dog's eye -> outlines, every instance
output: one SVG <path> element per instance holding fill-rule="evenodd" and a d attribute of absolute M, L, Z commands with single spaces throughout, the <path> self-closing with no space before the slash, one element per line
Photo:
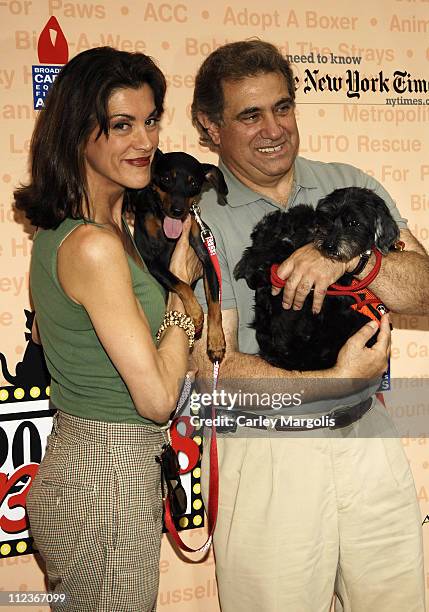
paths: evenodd
<path fill-rule="evenodd" d="M 347 225 L 351 227 L 357 227 L 361 224 L 357 221 L 358 220 L 352 219 L 348 221 Z"/>
<path fill-rule="evenodd" d="M 198 186 L 195 180 L 193 179 L 191 179 L 190 182 L 190 187 L 194 189 L 198 187 Z"/>
<path fill-rule="evenodd" d="M 161 177 L 161 182 L 166 185 L 169 185 L 171 181 L 170 177 L 167 175 Z"/>

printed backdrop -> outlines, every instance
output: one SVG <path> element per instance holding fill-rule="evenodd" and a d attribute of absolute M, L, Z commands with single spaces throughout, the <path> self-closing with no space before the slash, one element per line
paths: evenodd
<path fill-rule="evenodd" d="M 311 158 L 352 163 L 380 180 L 392 194 L 415 236 L 428 248 L 429 172 L 428 138 L 429 98 L 429 0 L 362 0 L 358 2 L 274 0 L 262 4 L 254 0 L 211 3 L 194 0 L 174 3 L 131 0 L 98 2 L 54 0 L 8 0 L 0 3 L 1 32 L 0 37 L 0 159 L 0 367 L 0 589 L 23 591 L 44 589 L 43 577 L 26 536 L 23 510 L 6 505 L 9 496 L 23 494 L 43 451 L 50 420 L 47 405 L 49 387 L 35 347 L 29 340 L 28 268 L 31 249 L 29 230 L 15 219 L 11 206 L 13 188 L 25 180 L 30 137 L 35 117 L 60 65 L 77 53 L 94 46 L 111 45 L 121 50 L 145 52 L 157 59 L 168 80 L 167 108 L 163 122 L 160 147 L 163 151 L 184 150 L 205 161 L 217 161 L 201 147 L 189 119 L 195 72 L 204 58 L 221 43 L 256 36 L 274 43 L 292 60 L 297 78 L 297 113 L 301 136 L 301 155 Z M 165 536 L 162 551 L 159 609 L 218 611 L 212 553 L 199 565 L 178 557 Z M 429 317 L 395 316 L 391 365 L 392 377 L 412 378 L 417 386 L 429 374 Z M 428 559 L 429 500 L 427 440 L 424 425 L 421 434 L 402 439 L 416 480 Z M 198 527 L 202 520 L 197 467 L 187 485 L 192 489 L 192 507 L 183 527 Z M 418 400 L 411 383 L 406 406 L 397 410 L 396 418 L 426 417 L 429 408 Z M 185 537 L 195 546 L 204 540 L 204 528 L 187 530 Z M 30 361 L 40 366 L 28 369 Z"/>

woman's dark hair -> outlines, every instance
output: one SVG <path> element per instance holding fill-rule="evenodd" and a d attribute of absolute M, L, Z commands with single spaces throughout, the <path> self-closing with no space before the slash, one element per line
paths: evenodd
<path fill-rule="evenodd" d="M 293 74 L 290 64 L 273 44 L 256 39 L 252 40 L 240 41 L 227 44 L 217 49 L 208 56 L 201 66 L 196 77 L 194 95 L 191 110 L 193 124 L 199 132 L 201 144 L 208 146 L 212 144 L 211 138 L 198 119 L 198 114 L 203 113 L 214 123 L 221 126 L 224 110 L 223 81 L 236 81 L 263 73 L 279 72 L 285 77 L 290 97 L 294 102 L 295 98 L 295 83 Z"/>
<path fill-rule="evenodd" d="M 157 115 L 162 115 L 166 84 L 165 77 L 150 57 L 140 53 L 130 53 L 116 50 L 110 47 L 101 47 L 82 52 L 64 66 L 51 88 L 45 106 L 37 120 L 33 134 L 30 148 L 31 176 L 29 184 L 14 191 L 16 209 L 24 211 L 33 225 L 47 229 L 56 227 L 67 217 L 77 218 L 86 217 L 84 213 L 88 200 L 84 161 L 84 152 L 89 136 L 96 126 L 101 127 L 98 136 L 109 133 L 108 102 L 112 93 L 119 88 L 138 88 L 147 83 L 152 88 Z"/>

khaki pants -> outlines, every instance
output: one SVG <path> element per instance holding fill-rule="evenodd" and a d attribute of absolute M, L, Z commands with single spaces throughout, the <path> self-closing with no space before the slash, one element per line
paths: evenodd
<path fill-rule="evenodd" d="M 219 515 L 214 540 L 217 579 L 222 612 L 329 612 L 333 593 L 337 593 L 337 610 L 348 612 L 425 612 L 421 520 L 412 476 L 399 439 L 389 436 L 390 422 L 383 407 L 375 401 L 372 409 L 358 422 L 344 429 L 290 434 L 251 432 L 230 434 L 218 439 L 220 479 Z M 203 459 L 203 491 L 206 498 L 209 454 L 207 444 Z"/>
<path fill-rule="evenodd" d="M 27 499 L 27 507 L 32 535 L 46 565 L 49 590 L 66 594 L 65 604 L 52 605 L 54 610 L 69 612 L 150 612 L 155 609 L 158 589 L 160 548 L 162 528 L 162 503 L 160 485 L 160 467 L 155 461 L 166 436 L 157 426 L 108 423 L 85 420 L 60 413 L 54 419 L 53 433 L 49 436 L 47 450 Z"/>

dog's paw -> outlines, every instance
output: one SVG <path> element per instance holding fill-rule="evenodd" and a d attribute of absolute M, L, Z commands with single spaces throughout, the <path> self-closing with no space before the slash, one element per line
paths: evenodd
<path fill-rule="evenodd" d="M 197 308 L 185 308 L 187 314 L 192 320 L 194 324 L 195 330 L 195 337 L 199 337 L 202 332 L 204 324 L 204 313 L 197 303 Z"/>
<path fill-rule="evenodd" d="M 221 362 L 224 357 L 226 348 L 226 344 L 225 339 L 222 328 L 219 330 L 215 330 L 209 331 L 207 341 L 207 352 L 209 359 L 213 362 L 217 361 Z"/>
<path fill-rule="evenodd" d="M 201 335 L 203 329 L 204 323 L 204 314 L 202 310 L 198 312 L 194 312 L 190 315 L 194 323 L 195 329 L 195 336 L 198 337 Z"/>
<path fill-rule="evenodd" d="M 216 361 L 220 362 L 223 360 L 225 353 L 225 347 L 221 347 L 223 348 L 217 348 L 211 349 L 213 348 L 207 348 L 208 358 L 209 356 L 210 361 L 214 363 Z"/>

